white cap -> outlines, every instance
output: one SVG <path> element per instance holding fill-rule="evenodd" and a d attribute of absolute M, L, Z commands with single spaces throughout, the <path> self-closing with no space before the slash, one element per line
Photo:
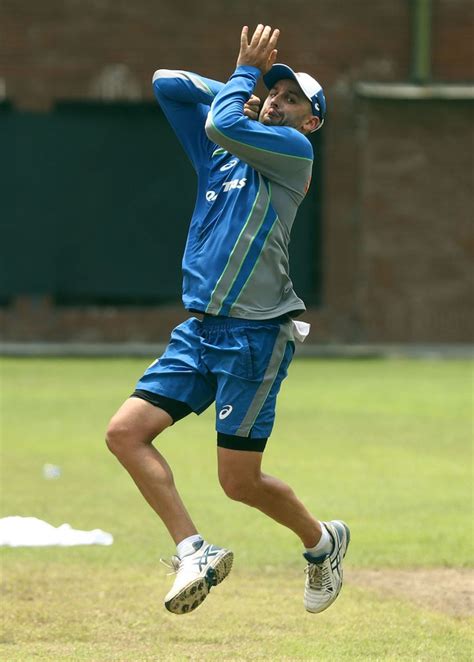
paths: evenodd
<path fill-rule="evenodd" d="M 311 104 L 313 114 L 320 119 L 317 129 L 321 128 L 324 121 L 326 110 L 326 102 L 323 90 L 318 81 L 308 74 L 303 72 L 295 72 L 287 65 L 279 63 L 274 65 L 263 77 L 264 82 L 268 89 L 271 89 L 277 81 L 288 78 L 296 81 Z"/>

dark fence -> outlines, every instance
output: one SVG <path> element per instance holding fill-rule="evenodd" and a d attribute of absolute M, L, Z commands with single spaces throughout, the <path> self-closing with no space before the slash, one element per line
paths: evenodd
<path fill-rule="evenodd" d="M 21 112 L 6 104 L 0 107 L 0 178 L 1 184 L 0 301 L 6 303 L 20 295 L 50 295 L 57 304 L 154 304 L 179 301 L 181 286 L 180 264 L 196 191 L 195 174 L 157 104 L 109 104 L 85 102 L 59 103 L 51 113 Z M 320 260 L 320 167 L 316 167 L 312 188 L 300 210 L 292 237 L 292 276 L 298 293 L 309 303 L 319 303 L 321 287 Z"/>

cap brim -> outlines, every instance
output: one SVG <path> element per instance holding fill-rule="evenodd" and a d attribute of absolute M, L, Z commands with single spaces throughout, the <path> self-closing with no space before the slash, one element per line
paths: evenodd
<path fill-rule="evenodd" d="M 269 90 L 273 87 L 276 82 L 282 79 L 292 79 L 298 82 L 295 72 L 288 65 L 282 64 L 274 64 L 270 70 L 263 76 L 263 80 L 266 86 Z"/>
<path fill-rule="evenodd" d="M 278 64 L 273 65 L 269 72 L 263 76 L 263 79 L 265 84 L 269 90 L 273 88 L 276 82 L 283 79 L 292 79 L 296 82 L 313 108 L 313 99 L 310 93 L 305 87 L 304 83 L 299 79 L 297 74 L 293 70 L 292 68 L 287 65 L 278 63 Z"/>

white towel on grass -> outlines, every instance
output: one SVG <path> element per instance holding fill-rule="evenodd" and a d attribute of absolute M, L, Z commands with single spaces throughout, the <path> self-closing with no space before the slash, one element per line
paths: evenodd
<path fill-rule="evenodd" d="M 0 546 L 18 547 L 63 546 L 88 545 L 111 545 L 113 541 L 113 535 L 100 529 L 95 529 L 90 531 L 74 530 L 69 524 L 65 523 L 58 527 L 54 527 L 46 522 L 34 517 L 9 516 L 4 518 L 0 518 Z"/>

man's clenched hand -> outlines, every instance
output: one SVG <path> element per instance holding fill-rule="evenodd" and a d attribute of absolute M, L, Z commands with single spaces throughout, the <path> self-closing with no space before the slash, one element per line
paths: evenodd
<path fill-rule="evenodd" d="M 257 96 L 252 94 L 248 101 L 244 105 L 244 115 L 250 119 L 257 120 L 259 116 L 261 101 Z"/>

